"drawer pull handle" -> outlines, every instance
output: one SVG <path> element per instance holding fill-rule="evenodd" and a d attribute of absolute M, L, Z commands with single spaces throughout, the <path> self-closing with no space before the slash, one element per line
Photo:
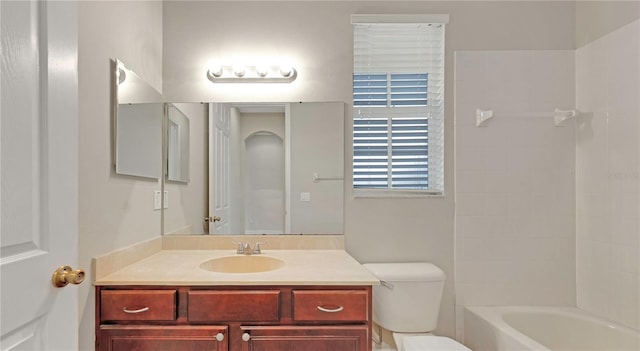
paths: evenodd
<path fill-rule="evenodd" d="M 326 308 L 322 306 L 317 306 L 317 309 L 322 312 L 330 313 L 334 313 L 342 311 L 345 308 L 342 306 L 338 306 L 335 308 Z"/>
<path fill-rule="evenodd" d="M 127 309 L 127 307 L 124 307 L 123 310 L 126 313 L 133 314 L 145 312 L 149 310 L 149 307 L 139 308 L 141 309 L 131 310 Z"/>
<path fill-rule="evenodd" d="M 222 333 L 218 333 L 215 338 L 216 338 L 217 341 L 223 341 L 224 339 L 224 334 Z"/>
<path fill-rule="evenodd" d="M 251 339 L 251 335 L 250 334 L 245 332 L 245 333 L 242 334 L 242 340 L 246 342 L 247 342 Z"/>

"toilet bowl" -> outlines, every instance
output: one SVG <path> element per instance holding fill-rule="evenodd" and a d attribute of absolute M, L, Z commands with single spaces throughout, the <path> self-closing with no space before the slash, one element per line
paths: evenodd
<path fill-rule="evenodd" d="M 381 285 L 373 287 L 373 320 L 379 326 L 392 332 L 395 343 L 398 351 L 471 351 L 468 348 L 454 340 L 446 337 L 430 334 L 436 328 L 444 283 L 446 278 L 444 272 L 432 263 L 418 262 L 414 263 L 372 263 L 362 265 L 381 281 Z"/>

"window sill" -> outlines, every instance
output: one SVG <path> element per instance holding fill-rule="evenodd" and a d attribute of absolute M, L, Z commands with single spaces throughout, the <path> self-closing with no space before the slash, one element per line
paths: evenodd
<path fill-rule="evenodd" d="M 352 198 L 356 199 L 359 198 L 445 198 L 444 192 L 441 192 L 429 190 L 407 190 L 375 189 L 352 189 Z"/>

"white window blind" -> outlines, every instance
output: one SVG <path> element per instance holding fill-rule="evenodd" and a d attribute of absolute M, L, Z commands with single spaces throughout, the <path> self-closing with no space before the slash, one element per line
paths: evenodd
<path fill-rule="evenodd" d="M 353 138 L 354 145 L 353 166 L 353 188 L 370 189 L 417 190 L 425 192 L 441 194 L 443 190 L 444 71 L 444 23 L 391 23 L 384 21 L 377 23 L 359 23 L 353 20 L 354 35 L 353 113 L 354 117 Z"/>

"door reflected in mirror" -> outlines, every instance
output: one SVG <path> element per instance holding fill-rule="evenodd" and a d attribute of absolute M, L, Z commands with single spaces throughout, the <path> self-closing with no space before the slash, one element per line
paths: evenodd
<path fill-rule="evenodd" d="M 343 234 L 344 103 L 321 103 L 242 103 L 176 104 L 190 122 L 190 167 L 192 172 L 188 184 L 174 184 L 167 182 L 165 186 L 171 200 L 165 212 L 165 234 Z"/>
<path fill-rule="evenodd" d="M 189 183 L 189 154 L 190 132 L 190 125 L 188 117 L 178 108 L 172 104 L 167 104 L 167 180 L 170 181 Z"/>

